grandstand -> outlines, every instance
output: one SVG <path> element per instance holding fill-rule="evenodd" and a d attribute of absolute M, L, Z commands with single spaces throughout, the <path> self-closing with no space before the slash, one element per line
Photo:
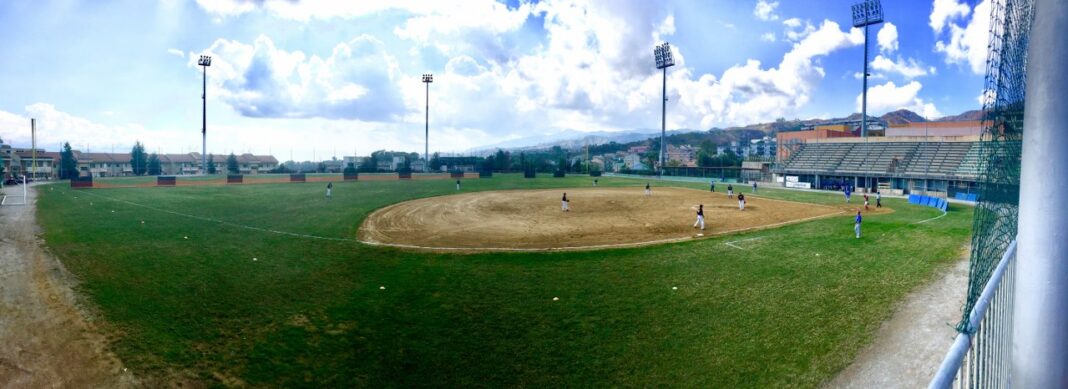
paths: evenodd
<path fill-rule="evenodd" d="M 796 182 L 809 183 L 813 188 L 837 190 L 846 185 L 861 189 L 878 189 L 897 194 L 919 194 L 936 197 L 956 197 L 957 193 L 974 194 L 982 160 L 980 146 L 977 137 L 924 137 L 893 138 L 871 137 L 866 140 L 858 138 L 825 139 L 817 143 L 797 143 L 773 171 L 779 176 L 796 177 Z"/>

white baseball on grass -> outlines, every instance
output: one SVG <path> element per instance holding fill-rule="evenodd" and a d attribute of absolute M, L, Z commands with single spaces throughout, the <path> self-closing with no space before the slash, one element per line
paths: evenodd
<path fill-rule="evenodd" d="M 254 257 L 252 260 L 255 261 L 259 260 L 258 259 Z"/>
<path fill-rule="evenodd" d="M 555 297 L 554 296 L 553 301 L 558 301 L 559 299 L 559 297 Z"/>
<path fill-rule="evenodd" d="M 672 290 L 676 290 L 679 288 L 675 287 L 672 287 Z"/>
<path fill-rule="evenodd" d="M 379 290 L 380 288 L 380 290 L 384 290 L 387 288 L 384 286 L 380 286 Z"/>

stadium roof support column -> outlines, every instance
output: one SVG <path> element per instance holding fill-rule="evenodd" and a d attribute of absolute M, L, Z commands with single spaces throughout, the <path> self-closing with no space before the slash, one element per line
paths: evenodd
<path fill-rule="evenodd" d="M 1025 126 L 1023 134 L 1015 305 L 1013 323 L 1012 388 L 1048 388 L 1068 386 L 1068 306 L 1068 219 L 1063 208 L 1068 199 L 1068 132 L 1063 129 L 1068 120 L 1068 108 L 1063 104 L 1068 96 L 1068 73 L 1063 67 L 1068 61 L 1068 45 L 1064 40 L 1068 35 L 1068 2 L 1061 0 L 1036 0 L 1030 38 L 1027 68 Z"/>

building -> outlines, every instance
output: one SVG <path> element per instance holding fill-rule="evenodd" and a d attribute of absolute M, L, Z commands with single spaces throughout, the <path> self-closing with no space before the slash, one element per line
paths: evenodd
<path fill-rule="evenodd" d="M 641 156 L 636 153 L 631 153 L 626 155 L 622 158 L 623 166 L 622 168 L 629 169 L 633 169 L 638 170 L 637 166 L 644 166 L 641 161 Z"/>
<path fill-rule="evenodd" d="M 938 136 L 942 137 L 951 136 L 980 136 L 982 133 L 982 121 L 959 121 L 957 122 L 914 122 L 901 125 L 891 125 L 886 130 L 886 137 L 907 137 L 930 136 Z"/>
<path fill-rule="evenodd" d="M 676 146 L 668 145 L 665 154 L 666 154 L 665 158 L 669 166 L 673 165 L 672 162 L 677 162 L 678 166 L 689 167 L 693 167 L 697 166 L 696 160 L 697 150 L 693 147 L 689 145 Z"/>
<path fill-rule="evenodd" d="M 130 153 L 95 153 L 72 150 L 79 176 L 108 177 L 131 176 L 134 170 Z M 0 143 L 0 159 L 3 163 L 5 177 L 33 174 L 33 150 L 17 148 Z M 162 175 L 186 175 L 199 174 L 201 170 L 201 153 L 188 153 L 186 154 L 158 154 Z M 255 155 L 247 153 L 236 156 L 240 174 L 256 174 L 276 169 L 279 163 L 275 157 L 268 155 Z M 36 155 L 36 170 L 38 179 L 53 179 L 59 176 L 61 152 L 48 152 L 38 148 Z M 213 155 L 217 174 L 227 174 L 227 155 Z"/>

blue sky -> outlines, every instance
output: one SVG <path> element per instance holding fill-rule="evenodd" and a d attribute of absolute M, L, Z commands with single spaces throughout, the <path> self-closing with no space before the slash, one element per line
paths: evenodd
<path fill-rule="evenodd" d="M 515 139 L 591 131 L 622 131 L 659 128 L 660 75 L 653 65 L 652 46 L 663 41 L 671 42 L 678 66 L 668 69 L 668 128 L 703 129 L 791 118 L 844 116 L 858 111 L 863 33 L 851 28 L 850 2 L 806 0 L 541 1 L 299 1 L 180 0 L 79 2 L 42 0 L 0 2 L 0 31 L 6 52 L 0 61 L 0 139 L 23 146 L 29 143 L 29 117 L 39 119 L 39 142 L 50 149 L 67 140 L 78 149 L 127 151 L 135 139 L 161 152 L 199 151 L 201 70 L 195 59 L 203 53 L 214 56 L 208 72 L 209 152 L 270 152 L 284 159 L 366 154 L 379 148 L 422 151 L 425 90 L 419 76 L 434 73 L 430 94 L 430 151 L 460 151 Z M 932 117 L 978 109 L 985 63 L 989 1 L 913 0 L 884 2 L 886 23 L 871 28 L 869 112 L 876 115 L 904 107 Z"/>

